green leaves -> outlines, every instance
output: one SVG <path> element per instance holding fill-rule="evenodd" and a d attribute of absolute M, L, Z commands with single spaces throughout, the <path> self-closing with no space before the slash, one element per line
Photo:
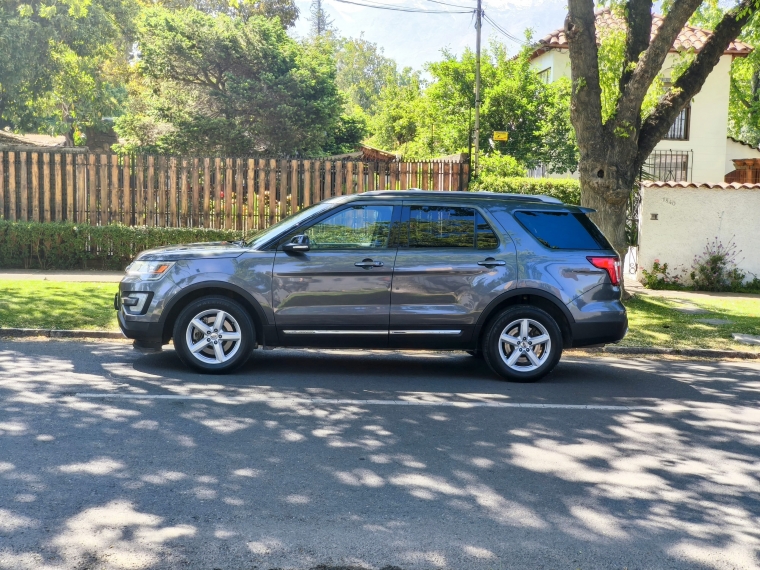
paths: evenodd
<path fill-rule="evenodd" d="M 233 156 L 260 154 L 283 155 L 319 153 L 340 116 L 342 101 L 335 85 L 335 67 L 329 53 L 318 47 L 300 45 L 290 38 L 277 20 L 254 16 L 244 20 L 223 15 L 211 16 L 191 8 L 175 11 L 154 7 L 145 11 L 138 22 L 138 40 L 141 57 L 127 114 L 117 122 L 116 129 L 127 142 L 127 148 L 172 153 L 217 153 Z"/>

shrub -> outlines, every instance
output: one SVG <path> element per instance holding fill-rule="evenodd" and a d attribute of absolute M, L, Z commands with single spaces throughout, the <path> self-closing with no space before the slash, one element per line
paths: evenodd
<path fill-rule="evenodd" d="M 737 263 L 738 254 L 742 252 L 737 250 L 732 236 L 726 247 L 716 238 L 712 241 L 708 241 L 701 255 L 695 256 L 690 275 L 694 289 L 704 291 L 741 291 L 746 274 L 739 270 Z"/>
<path fill-rule="evenodd" d="M 228 241 L 241 239 L 242 231 L 195 228 L 133 227 L 121 225 L 93 226 L 63 222 L 44 223 L 34 222 L 11 222 L 0 220 L 0 268 L 45 269 L 82 269 L 87 268 L 110 269 L 123 269 L 142 250 L 168 245 L 212 241 Z"/>
<path fill-rule="evenodd" d="M 679 276 L 673 276 L 668 273 L 668 263 L 659 264 L 659 260 L 655 260 L 651 272 L 642 268 L 643 280 L 643 285 L 647 288 L 656 290 L 671 289 L 678 289 L 683 288 Z"/>
<path fill-rule="evenodd" d="M 526 173 L 525 167 L 516 159 L 509 155 L 503 155 L 497 151 L 481 156 L 479 164 L 479 180 L 488 179 L 510 177 L 524 177 Z"/>
<path fill-rule="evenodd" d="M 494 192 L 539 195 L 544 195 L 559 198 L 563 203 L 580 205 L 580 184 L 578 180 L 568 179 L 514 177 L 481 177 L 470 184 L 470 191 L 489 191 Z"/>

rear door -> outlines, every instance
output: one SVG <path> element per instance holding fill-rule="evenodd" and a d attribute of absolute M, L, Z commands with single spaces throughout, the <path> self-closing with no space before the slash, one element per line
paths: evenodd
<path fill-rule="evenodd" d="M 366 203 L 353 202 L 324 216 L 297 232 L 309 236 L 310 250 L 302 253 L 287 253 L 278 248 L 273 269 L 273 305 L 275 321 L 281 341 L 288 346 L 340 346 L 387 347 L 392 273 L 396 254 L 396 246 L 390 243 L 390 229 L 395 215 L 400 215 L 400 205 L 374 201 Z"/>
<path fill-rule="evenodd" d="M 495 232 L 487 212 L 477 207 L 464 206 L 460 203 L 432 204 L 404 201 L 400 230 L 399 247 L 394 268 L 391 302 L 389 343 L 391 347 L 413 347 L 454 348 L 466 345 L 481 313 L 493 298 L 515 286 L 517 274 L 515 248 L 510 238 Z"/>

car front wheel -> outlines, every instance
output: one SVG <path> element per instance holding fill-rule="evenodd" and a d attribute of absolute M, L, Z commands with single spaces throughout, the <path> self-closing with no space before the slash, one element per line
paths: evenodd
<path fill-rule="evenodd" d="M 233 300 L 219 296 L 209 296 L 193 301 L 180 313 L 173 330 L 173 341 L 177 354 L 186 365 L 205 373 L 227 373 L 242 365 L 249 357 L 255 342 L 255 329 L 246 310 Z"/>
<path fill-rule="evenodd" d="M 563 349 L 561 332 L 555 320 L 546 312 L 536 307 L 528 306 L 515 306 L 507 309 L 491 322 L 483 339 L 482 351 L 486 361 L 493 371 L 507 380 L 518 382 L 535 382 L 549 373 L 559 361 Z"/>

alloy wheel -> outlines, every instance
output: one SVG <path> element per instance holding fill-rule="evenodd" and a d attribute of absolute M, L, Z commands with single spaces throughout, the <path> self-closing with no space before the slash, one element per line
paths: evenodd
<path fill-rule="evenodd" d="M 520 372 L 529 372 L 537 369 L 549 359 L 551 352 L 551 338 L 546 328 L 540 323 L 532 319 L 523 318 L 514 321 L 507 325 L 500 334 L 499 343 L 499 354 L 506 365 L 513 370 Z"/>
<path fill-rule="evenodd" d="M 200 361 L 207 364 L 217 364 L 229 361 L 239 350 L 242 338 L 240 325 L 234 317 L 225 311 L 216 309 L 210 309 L 198 313 L 188 324 L 186 332 L 186 343 L 191 354 Z"/>

